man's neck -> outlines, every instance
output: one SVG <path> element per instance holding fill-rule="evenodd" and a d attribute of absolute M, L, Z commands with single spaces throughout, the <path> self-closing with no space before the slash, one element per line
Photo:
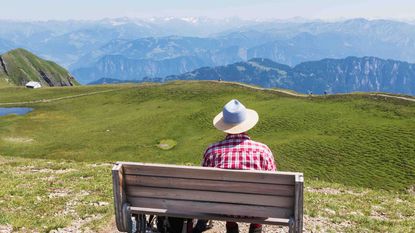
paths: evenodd
<path fill-rule="evenodd" d="M 237 138 L 240 139 L 238 138 L 243 139 L 250 139 L 250 138 L 246 132 L 242 132 L 244 133 L 234 134 L 227 134 L 226 139 L 235 139 Z"/>

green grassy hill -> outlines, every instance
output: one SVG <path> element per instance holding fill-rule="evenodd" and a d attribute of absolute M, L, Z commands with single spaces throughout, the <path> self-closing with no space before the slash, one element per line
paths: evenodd
<path fill-rule="evenodd" d="M 60 232 L 115 232 L 114 212 L 112 194 L 111 164 L 96 162 L 79 162 L 60 160 L 28 159 L 0 156 L 0 184 L 0 231 L 10 232 L 13 230 L 17 232 L 49 232 L 54 229 L 62 228 Z M 396 192 L 387 192 L 380 190 L 346 186 L 339 184 L 320 181 L 306 178 L 304 197 L 304 224 L 305 232 L 413 232 L 415 225 L 413 211 L 415 207 L 415 193 Z M 264 226 L 267 232 L 282 232 L 269 226 Z"/>
<path fill-rule="evenodd" d="M 305 172 L 305 232 L 413 232 L 415 225 L 413 210 L 415 206 L 415 103 L 399 99 L 363 94 L 316 97 L 294 97 L 277 91 L 264 91 L 238 85 L 213 82 L 175 82 L 166 84 L 83 86 L 67 88 L 42 88 L 35 92 L 21 87 L 0 87 L 0 107 L 26 106 L 34 108 L 33 112 L 23 116 L 12 115 L 0 117 L 0 230 L 24 232 L 48 232 L 54 229 L 76 232 L 110 232 L 114 229 L 111 182 L 111 163 L 120 160 L 199 165 L 203 151 L 209 143 L 222 139 L 224 135 L 213 128 L 211 124 L 212 119 L 231 98 L 237 98 L 250 108 L 257 109 L 261 120 L 251 133 L 253 139 L 267 143 L 274 153 L 279 170 L 300 171 Z M 276 229 L 265 228 L 272 233 Z"/>
<path fill-rule="evenodd" d="M 40 82 L 44 86 L 69 86 L 78 85 L 78 82 L 64 68 L 53 62 L 44 60 L 24 49 L 15 49 L 0 56 L 0 87 L 8 86 L 12 85 L 23 86 L 29 81 L 35 81 Z"/>
<path fill-rule="evenodd" d="M 1 117 L 0 126 L 0 155 L 34 158 L 62 159 L 111 162 L 119 160 L 199 165 L 204 149 L 211 143 L 224 138 L 223 134 L 212 127 L 211 123 L 213 118 L 230 99 L 237 98 L 248 107 L 258 110 L 260 121 L 250 134 L 253 139 L 268 144 L 274 153 L 279 170 L 304 172 L 307 179 L 316 179 L 360 187 L 379 188 L 393 190 L 406 190 L 415 184 L 415 103 L 407 101 L 366 95 L 349 95 L 305 98 L 269 91 L 262 91 L 236 85 L 211 82 L 176 82 L 167 84 L 88 86 L 58 89 L 46 88 L 37 92 L 30 92 L 23 88 L 3 88 L 0 92 L 0 102 L 14 102 L 34 100 L 42 100 L 44 102 L 20 105 L 36 108 L 26 116 L 9 116 Z M 169 150 L 159 147 L 162 139 L 178 144 Z M 47 99 L 66 97 L 70 98 L 47 101 Z M 96 93 L 89 95 L 81 94 Z"/>

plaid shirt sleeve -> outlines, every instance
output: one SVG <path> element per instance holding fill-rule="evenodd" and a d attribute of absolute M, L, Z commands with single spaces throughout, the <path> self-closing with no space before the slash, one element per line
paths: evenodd
<path fill-rule="evenodd" d="M 208 167 L 208 159 L 207 154 L 210 148 L 209 146 L 205 151 L 203 155 L 203 159 L 201 165 L 201 166 L 206 167 Z"/>
<path fill-rule="evenodd" d="M 264 151 L 264 155 L 265 159 L 264 160 L 263 169 L 267 171 L 276 171 L 277 168 L 275 162 L 273 154 L 269 148 L 267 146 L 266 149 Z"/>

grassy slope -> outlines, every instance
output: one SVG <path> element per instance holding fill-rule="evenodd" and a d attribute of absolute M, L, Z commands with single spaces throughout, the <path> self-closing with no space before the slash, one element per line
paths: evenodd
<path fill-rule="evenodd" d="M 12 86 L 6 81 L 5 77 L 6 79 L 6 76 L 5 76 L 0 73 L 0 88 Z"/>
<path fill-rule="evenodd" d="M 110 164 L 98 164 L 78 163 L 66 161 L 54 161 L 12 158 L 0 157 L 0 164 L 2 168 L 0 172 L 0 180 L 1 184 L 0 193 L 0 233 L 2 228 L 12 227 L 15 231 L 26 232 L 48 232 L 53 229 L 68 227 L 73 227 L 72 232 L 79 232 L 75 227 L 84 223 L 94 224 L 99 218 L 101 226 L 111 216 L 113 208 L 111 194 Z M 82 223 L 82 219 L 87 220 Z"/>
<path fill-rule="evenodd" d="M 68 71 L 54 62 L 41 59 L 33 54 L 23 49 L 16 49 L 2 55 L 2 57 L 6 62 L 9 75 L 9 79 L 16 85 L 22 85 L 25 81 L 27 79 L 34 81 L 38 81 L 47 86 L 47 85 L 40 76 L 38 70 L 42 70 L 51 78 L 55 80 L 66 80 L 69 76 Z M 78 84 L 75 80 L 73 84 Z"/>
<path fill-rule="evenodd" d="M 103 163 L 93 163 L 58 160 L 26 159 L 0 156 L 0 184 L 0 229 L 13 229 L 20 232 L 48 232 L 53 229 L 62 228 L 69 232 L 93 231 L 110 232 L 109 228 L 114 230 L 114 222 L 110 221 L 113 216 L 111 173 L 111 165 Z M 350 187 L 338 184 L 306 179 L 305 204 L 305 226 L 306 232 L 413 232 L 415 228 L 415 218 L 413 214 L 415 207 L 415 194 L 397 193 L 362 188 Z"/>
<path fill-rule="evenodd" d="M 373 97 L 349 96 L 307 99 L 290 97 L 269 92 L 251 90 L 243 87 L 207 82 L 197 82 L 187 83 L 178 82 L 165 85 L 154 85 L 146 86 L 136 85 L 66 88 L 37 90 L 15 89 L 0 92 L 0 99 L 17 101 L 22 100 L 46 98 L 65 93 L 95 91 L 100 89 L 119 88 L 118 91 L 47 103 L 26 105 L 36 109 L 26 116 L 5 116 L 0 122 L 0 154 L 7 156 L 15 156 L 37 158 L 71 159 L 81 161 L 109 161 L 124 160 L 199 165 L 201 156 L 208 144 L 221 139 L 224 135 L 211 127 L 211 120 L 224 104 L 232 98 L 238 98 L 249 107 L 258 110 L 260 117 L 260 122 L 250 134 L 254 139 L 268 144 L 274 153 L 280 170 L 303 171 L 308 179 L 315 178 L 326 181 L 358 186 L 399 190 L 405 189 L 415 184 L 415 104 L 406 101 L 377 99 Z M 174 139 L 178 144 L 171 150 L 162 150 L 157 146 L 162 139 Z"/>

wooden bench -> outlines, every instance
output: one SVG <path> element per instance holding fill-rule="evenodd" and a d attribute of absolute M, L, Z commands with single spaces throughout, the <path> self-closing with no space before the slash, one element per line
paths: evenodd
<path fill-rule="evenodd" d="M 144 214 L 163 216 L 203 219 L 289 226 L 290 232 L 302 232 L 303 224 L 303 174 L 291 172 L 274 172 L 218 169 L 214 168 L 166 165 L 124 162 L 117 162 L 112 169 L 114 199 L 117 230 L 124 232 L 131 232 L 132 226 L 132 215 L 144 216 Z M 247 216 L 245 217 L 232 217 L 234 216 Z"/>

